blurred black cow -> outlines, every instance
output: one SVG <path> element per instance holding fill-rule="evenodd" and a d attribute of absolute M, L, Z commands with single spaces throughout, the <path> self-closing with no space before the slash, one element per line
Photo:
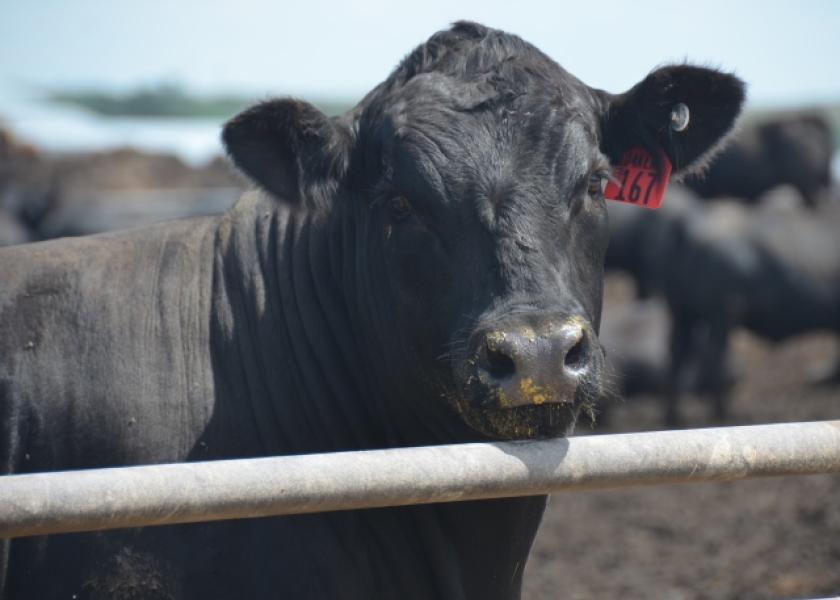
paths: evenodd
<path fill-rule="evenodd" d="M 35 175 L 41 172 L 44 159 L 32 146 L 18 142 L 10 132 L 0 128 L 0 246 L 19 244 L 35 239 L 33 224 L 47 211 L 44 200 L 48 195 L 48 185 L 34 183 L 40 178 Z"/>
<path fill-rule="evenodd" d="M 671 316 L 664 300 L 657 298 L 649 298 L 644 300 L 625 303 L 605 310 L 599 337 L 604 348 L 614 387 L 622 399 L 628 399 L 634 396 L 664 396 L 668 391 L 670 361 L 669 340 L 671 329 Z M 686 356 L 681 366 L 678 392 L 707 393 L 713 392 L 703 371 L 702 354 L 693 346 L 691 354 Z M 729 387 L 733 380 L 728 363 L 722 364 L 724 385 Z M 605 404 L 599 411 L 599 426 L 607 421 L 609 405 Z"/>
<path fill-rule="evenodd" d="M 202 166 L 187 165 L 176 156 L 164 153 L 152 154 L 126 148 L 87 154 L 53 156 L 47 161 L 48 171 L 40 176 L 51 182 L 48 206 L 33 227 L 38 239 L 85 235 L 141 226 L 171 219 L 222 213 L 234 203 L 244 189 L 242 178 L 237 176 L 226 162 L 218 159 Z"/>
<path fill-rule="evenodd" d="M 679 421 L 678 408 L 679 384 L 689 361 L 697 359 L 701 376 L 713 397 L 715 418 L 722 420 L 726 417 L 728 380 L 726 366 L 729 333 L 740 326 L 771 340 L 781 340 L 797 334 L 820 329 L 840 332 L 840 209 L 829 205 L 818 210 L 751 208 L 735 202 L 712 202 L 706 210 L 692 212 L 676 224 L 665 275 L 665 292 L 673 320 L 670 346 L 671 360 L 666 416 L 666 421 L 673 425 Z"/>
<path fill-rule="evenodd" d="M 660 68 L 625 94 L 614 95 L 588 87 L 520 38 L 472 23 L 459 23 L 420 46 L 351 112 L 333 120 L 307 103 L 286 99 L 260 103 L 228 123 L 223 137 L 234 162 L 261 187 L 222 216 L 172 222 L 143 229 L 6 248 L 0 251 L 0 467 L 6 473 L 564 435 L 604 391 L 603 356 L 596 335 L 601 313 L 603 260 L 608 235 L 603 193 L 612 162 L 634 145 L 667 153 L 678 172 L 692 168 L 729 129 L 743 101 L 743 84 L 725 73 L 684 65 Z M 547 499 L 531 497 L 13 540 L 0 542 L 0 589 L 5 599 L 86 598 L 284 598 L 512 600 L 519 597 L 524 566 Z M 705 127 L 671 131 L 670 112 L 684 102 Z"/>
<path fill-rule="evenodd" d="M 13 216 L 3 211 L 0 211 L 0 247 L 4 246 L 24 243 L 30 240 L 29 232 L 23 224 Z"/>
<path fill-rule="evenodd" d="M 735 197 L 754 203 L 767 191 L 779 185 L 790 184 L 798 190 L 806 204 L 812 207 L 817 204 L 821 192 L 831 184 L 831 161 L 833 153 L 833 141 L 831 129 L 827 121 L 819 115 L 792 115 L 742 129 L 709 166 L 705 175 L 689 176 L 685 183 L 703 197 Z"/>
<path fill-rule="evenodd" d="M 685 215 L 702 208 L 695 194 L 690 190 L 682 186 L 672 184 L 668 189 L 662 205 L 658 210 L 645 210 L 633 205 L 615 202 L 608 202 L 610 239 L 605 261 L 605 269 L 623 271 L 631 275 L 634 281 L 638 298 L 647 299 L 661 292 L 663 283 L 663 274 L 674 223 Z"/>
<path fill-rule="evenodd" d="M 236 175 L 228 163 L 219 157 L 203 166 L 189 166 L 174 155 L 146 153 L 127 148 L 91 153 L 67 154 L 45 154 L 16 139 L 10 132 L 0 129 L 0 246 L 70 236 L 76 236 L 141 226 L 171 219 L 222 213 L 233 204 L 245 188 L 243 178 Z"/>
<path fill-rule="evenodd" d="M 640 302 L 631 302 L 617 306 L 605 311 L 599 336 L 607 357 L 607 361 L 616 379 L 616 387 L 622 398 L 640 394 L 658 394 L 664 392 L 668 367 L 668 336 L 670 328 L 669 316 L 666 305 L 659 299 L 648 299 Z"/>

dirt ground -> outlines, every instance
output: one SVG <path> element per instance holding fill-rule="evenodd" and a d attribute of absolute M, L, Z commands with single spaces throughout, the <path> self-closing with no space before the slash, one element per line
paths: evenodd
<path fill-rule="evenodd" d="M 526 571 L 524 600 L 643 598 L 675 600 L 706 599 L 765 599 L 812 598 L 840 595 L 840 476 L 819 475 L 713 484 L 674 485 L 613 491 L 561 494 L 552 497 Z M 838 354 L 839 341 L 832 335 L 808 335 L 774 347 L 742 331 L 733 340 L 734 367 L 739 375 L 731 397 L 731 417 L 726 425 L 739 425 L 840 418 L 840 384 L 816 384 Z M 662 429 L 661 404 L 657 397 L 630 398 L 610 412 L 609 425 L 582 434 L 614 433 Z M 682 406 L 687 427 L 711 426 L 708 407 L 701 398 L 689 398 Z M 624 282 L 613 277 L 608 282 L 606 309 L 628 297 Z"/>

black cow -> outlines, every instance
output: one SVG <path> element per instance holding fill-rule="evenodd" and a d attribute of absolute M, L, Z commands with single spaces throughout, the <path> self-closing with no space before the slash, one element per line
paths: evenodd
<path fill-rule="evenodd" d="M 95 190 L 62 193 L 60 198 L 42 218 L 37 230 L 42 239 L 84 235 L 141 226 L 178 218 L 221 214 L 241 196 L 242 190 L 233 187 L 191 188 L 128 190 Z"/>
<path fill-rule="evenodd" d="M 728 383 L 726 364 L 729 332 L 735 327 L 742 326 L 770 340 L 781 340 L 797 334 L 819 329 L 840 332 L 840 207 L 825 207 L 817 211 L 750 208 L 734 202 L 711 203 L 707 210 L 691 214 L 680 223 L 670 251 L 665 288 L 672 317 L 670 381 L 665 421 L 673 425 L 679 422 L 678 407 L 679 383 L 689 360 L 699 361 L 700 377 L 713 397 L 715 418 L 722 420 L 726 417 Z"/>
<path fill-rule="evenodd" d="M 30 240 L 30 236 L 28 231 L 25 226 L 21 223 L 12 215 L 0 210 L 0 246 L 12 245 L 24 243 Z"/>
<path fill-rule="evenodd" d="M 608 271 L 613 270 L 623 271 L 631 275 L 635 283 L 638 298 L 647 299 L 661 293 L 665 268 L 668 257 L 668 249 L 675 222 L 682 220 L 685 215 L 701 208 L 700 202 L 694 193 L 684 187 L 672 184 L 668 189 L 662 206 L 657 210 L 640 210 L 634 205 L 616 202 L 608 204 L 610 240 L 605 260 L 605 267 Z"/>
<path fill-rule="evenodd" d="M 650 299 L 640 302 L 632 302 L 613 307 L 605 311 L 599 335 L 599 339 L 606 352 L 608 363 L 615 374 L 618 391 L 622 397 L 644 394 L 659 394 L 664 391 L 668 367 L 668 333 L 670 328 L 669 315 L 665 303 L 658 299 Z"/>
<path fill-rule="evenodd" d="M 41 171 L 44 160 L 31 146 L 19 142 L 7 131 L 0 129 L 0 246 L 19 244 L 35 239 L 33 224 L 46 210 L 46 206 L 42 200 L 46 193 L 48 186 L 42 184 L 35 186 L 30 179 L 34 171 Z"/>
<path fill-rule="evenodd" d="M 84 235 L 146 225 L 170 219 L 223 213 L 243 192 L 242 182 L 226 162 L 218 158 L 201 167 L 191 167 L 175 156 L 167 154 L 151 154 L 128 149 L 103 152 L 53 157 L 48 161 L 48 172 L 39 176 L 52 182 L 47 210 L 42 213 L 34 228 L 39 239 Z M 39 183 L 38 178 L 30 178 L 29 186 Z"/>
<path fill-rule="evenodd" d="M 602 189 L 612 160 L 631 145 L 666 151 L 678 171 L 690 168 L 731 126 L 743 100 L 743 84 L 727 74 L 683 65 L 658 69 L 627 93 L 615 96 L 588 87 L 520 38 L 471 23 L 459 23 L 417 48 L 354 111 L 332 120 L 307 103 L 287 99 L 261 103 L 228 122 L 223 137 L 233 161 L 265 191 L 247 195 L 222 217 L 199 218 L 129 231 L 0 250 L 0 464 L 5 473 L 563 435 L 602 391 L 603 356 L 597 341 L 607 229 Z M 524 566 L 547 499 L 523 498 L 13 540 L 2 549 L 3 598 L 389 598 L 506 599 L 518 597 Z M 672 105 L 687 103 L 699 126 L 678 133 L 669 127 Z"/>
<path fill-rule="evenodd" d="M 706 174 L 687 178 L 685 182 L 703 197 L 736 197 L 755 204 L 766 191 L 779 185 L 786 184 L 795 186 L 808 206 L 815 206 L 821 192 L 831 184 L 831 161 L 834 147 L 831 129 L 825 119 L 817 115 L 794 115 L 778 118 L 743 129 L 711 164 Z"/>

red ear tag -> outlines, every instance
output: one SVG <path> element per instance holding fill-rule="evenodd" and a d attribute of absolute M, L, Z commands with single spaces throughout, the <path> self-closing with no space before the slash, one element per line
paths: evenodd
<path fill-rule="evenodd" d="M 672 169 L 672 165 L 666 155 L 662 153 L 660 158 L 661 168 L 657 170 L 651 156 L 645 149 L 636 147 L 626 151 L 622 156 L 620 161 L 613 171 L 614 180 L 608 182 L 604 194 L 606 199 L 633 204 L 651 209 L 660 208 Z"/>

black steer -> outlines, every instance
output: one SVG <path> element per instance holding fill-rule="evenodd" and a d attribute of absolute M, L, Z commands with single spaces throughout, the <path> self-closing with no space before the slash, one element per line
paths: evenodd
<path fill-rule="evenodd" d="M 690 360 L 699 362 L 700 375 L 712 397 L 715 418 L 722 421 L 727 415 L 728 372 L 726 366 L 729 333 L 736 327 L 744 327 L 761 336 L 776 341 L 814 330 L 840 331 L 840 208 L 825 207 L 817 211 L 752 208 L 730 202 L 713 203 L 707 210 L 686 215 L 674 237 L 665 278 L 665 291 L 672 316 L 670 381 L 665 416 L 667 423 L 674 425 L 679 423 L 678 402 L 681 379 Z"/>
<path fill-rule="evenodd" d="M 831 129 L 826 119 L 816 115 L 793 115 L 768 121 L 741 131 L 709 167 L 706 174 L 687 178 L 685 182 L 703 197 L 735 197 L 751 203 L 757 202 L 765 192 L 778 185 L 789 184 L 797 189 L 808 206 L 815 206 L 821 192 L 831 184 L 831 162 L 834 147 Z"/>
<path fill-rule="evenodd" d="M 658 69 L 626 94 L 614 96 L 588 87 L 520 38 L 471 23 L 459 23 L 418 47 L 350 113 L 332 120 L 302 101 L 276 100 L 257 105 L 229 122 L 222 135 L 232 159 L 264 191 L 247 195 L 223 216 L 182 221 L 119 233 L 0 250 L 0 467 L 7 473 L 563 435 L 603 391 L 603 356 L 595 336 L 600 317 L 607 224 L 602 189 L 612 161 L 631 145 L 667 153 L 677 172 L 692 167 L 730 128 L 743 100 L 743 83 L 724 73 L 684 65 Z M 534 497 L 12 540 L 2 544 L 0 586 L 6 599 L 85 598 L 518 599 L 524 565 L 547 499 Z M 680 101 L 691 108 L 693 126 L 679 133 L 669 128 L 671 107 Z"/>
<path fill-rule="evenodd" d="M 627 303 L 606 311 L 601 326 L 599 338 L 606 352 L 608 364 L 615 374 L 616 386 L 621 397 L 627 397 L 640 394 L 659 394 L 664 391 L 668 362 L 667 340 L 670 323 L 667 308 L 661 300 L 649 299 L 644 301 Z M 603 420 L 604 407 L 599 417 Z"/>
<path fill-rule="evenodd" d="M 616 202 L 608 204 L 609 226 L 609 245 L 605 260 L 605 270 L 610 271 L 617 270 L 626 272 L 633 277 L 638 298 L 645 299 L 661 294 L 666 263 L 669 259 L 670 238 L 674 230 L 674 224 L 690 212 L 702 209 L 702 204 L 691 191 L 684 187 L 671 185 L 662 206 L 659 210 L 640 210 L 634 205 Z"/>
<path fill-rule="evenodd" d="M 0 246 L 14 245 L 24 243 L 29 241 L 29 231 L 15 217 L 0 210 Z"/>
<path fill-rule="evenodd" d="M 37 223 L 47 212 L 52 199 L 53 183 L 45 165 L 46 161 L 31 146 L 19 142 L 7 131 L 0 129 L 0 245 L 11 245 L 40 239 L 37 234 Z"/>

